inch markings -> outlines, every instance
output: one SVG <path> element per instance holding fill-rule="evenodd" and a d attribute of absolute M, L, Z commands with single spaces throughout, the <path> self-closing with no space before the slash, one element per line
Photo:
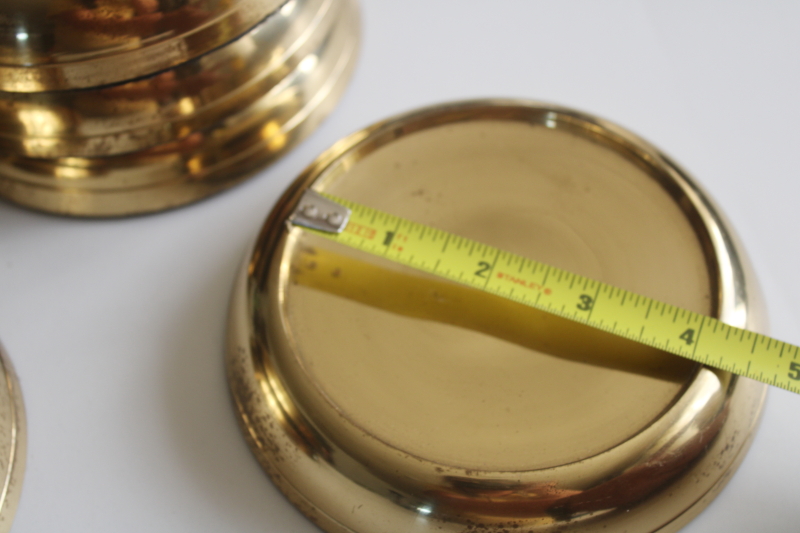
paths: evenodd
<path fill-rule="evenodd" d="M 702 363 L 800 393 L 800 348 L 762 335 L 725 324 L 711 317 L 704 316 L 526 258 L 459 236 L 400 218 L 356 203 L 326 195 L 330 199 L 351 209 L 350 219 L 342 232 L 337 234 L 316 230 L 306 230 L 348 246 L 532 307 Z"/>

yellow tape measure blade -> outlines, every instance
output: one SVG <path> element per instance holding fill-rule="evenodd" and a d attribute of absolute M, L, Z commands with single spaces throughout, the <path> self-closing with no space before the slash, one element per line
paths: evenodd
<path fill-rule="evenodd" d="M 334 241 L 371 254 L 544 311 L 698 362 L 795 392 L 800 394 L 800 348 L 754 332 L 727 325 L 713 318 L 683 309 L 459 236 L 343 199 L 307 190 L 289 221 Z"/>

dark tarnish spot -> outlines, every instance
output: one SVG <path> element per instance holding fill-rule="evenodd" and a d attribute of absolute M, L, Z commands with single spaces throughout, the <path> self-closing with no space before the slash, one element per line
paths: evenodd
<path fill-rule="evenodd" d="M 517 521 L 501 522 L 489 524 L 480 523 L 469 520 L 465 521 L 466 528 L 461 533 L 513 533 L 521 527 L 522 527 L 521 523 Z M 533 531 L 527 529 L 524 531 Z"/>
<path fill-rule="evenodd" d="M 448 301 L 446 297 L 435 290 L 434 289 L 431 293 L 431 298 L 435 301 L 440 303 Z"/>
<path fill-rule="evenodd" d="M 303 246 L 300 251 L 303 253 L 310 255 L 316 255 L 317 253 L 316 249 L 312 247 L 308 246 Z"/>
<path fill-rule="evenodd" d="M 425 194 L 425 190 L 422 188 L 418 188 L 420 189 L 414 190 L 411 194 L 411 196 L 416 197 L 422 196 Z"/>
<path fill-rule="evenodd" d="M 338 278 L 341 276 L 341 272 L 340 268 L 336 267 L 331 273 L 331 274 L 334 278 Z"/>
<path fill-rule="evenodd" d="M 312 271 L 316 269 L 317 265 L 316 261 L 311 261 L 306 265 L 307 269 Z"/>

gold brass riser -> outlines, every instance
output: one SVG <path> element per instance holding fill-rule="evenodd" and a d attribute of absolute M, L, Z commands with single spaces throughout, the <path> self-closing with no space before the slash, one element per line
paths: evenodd
<path fill-rule="evenodd" d="M 359 22 L 356 3 L 350 0 L 344 0 L 331 10 L 338 15 L 316 49 L 293 61 L 294 68 L 288 72 L 264 94 L 247 93 L 258 96 L 251 103 L 218 119 L 207 128 L 192 131 L 181 139 L 135 152 L 106 157 L 33 158 L 10 154 L 0 159 L 0 195 L 24 206 L 65 215 L 101 217 L 138 214 L 168 209 L 198 200 L 232 186 L 281 155 L 309 133 L 332 109 L 348 82 L 357 54 Z"/>

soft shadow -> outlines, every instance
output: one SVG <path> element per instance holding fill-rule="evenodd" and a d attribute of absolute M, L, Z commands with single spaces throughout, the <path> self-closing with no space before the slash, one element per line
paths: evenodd
<path fill-rule="evenodd" d="M 272 484 L 250 451 L 238 426 L 225 375 L 224 360 L 224 342 L 228 303 L 239 261 L 230 260 L 207 265 L 206 276 L 182 307 L 184 311 L 172 326 L 174 344 L 169 351 L 172 355 L 165 363 L 163 387 L 164 408 L 171 433 L 180 459 L 200 492 L 206 496 L 204 507 L 219 508 L 218 515 L 226 517 L 230 531 L 244 532 L 283 531 L 315 533 L 320 532 L 292 506 Z"/>

